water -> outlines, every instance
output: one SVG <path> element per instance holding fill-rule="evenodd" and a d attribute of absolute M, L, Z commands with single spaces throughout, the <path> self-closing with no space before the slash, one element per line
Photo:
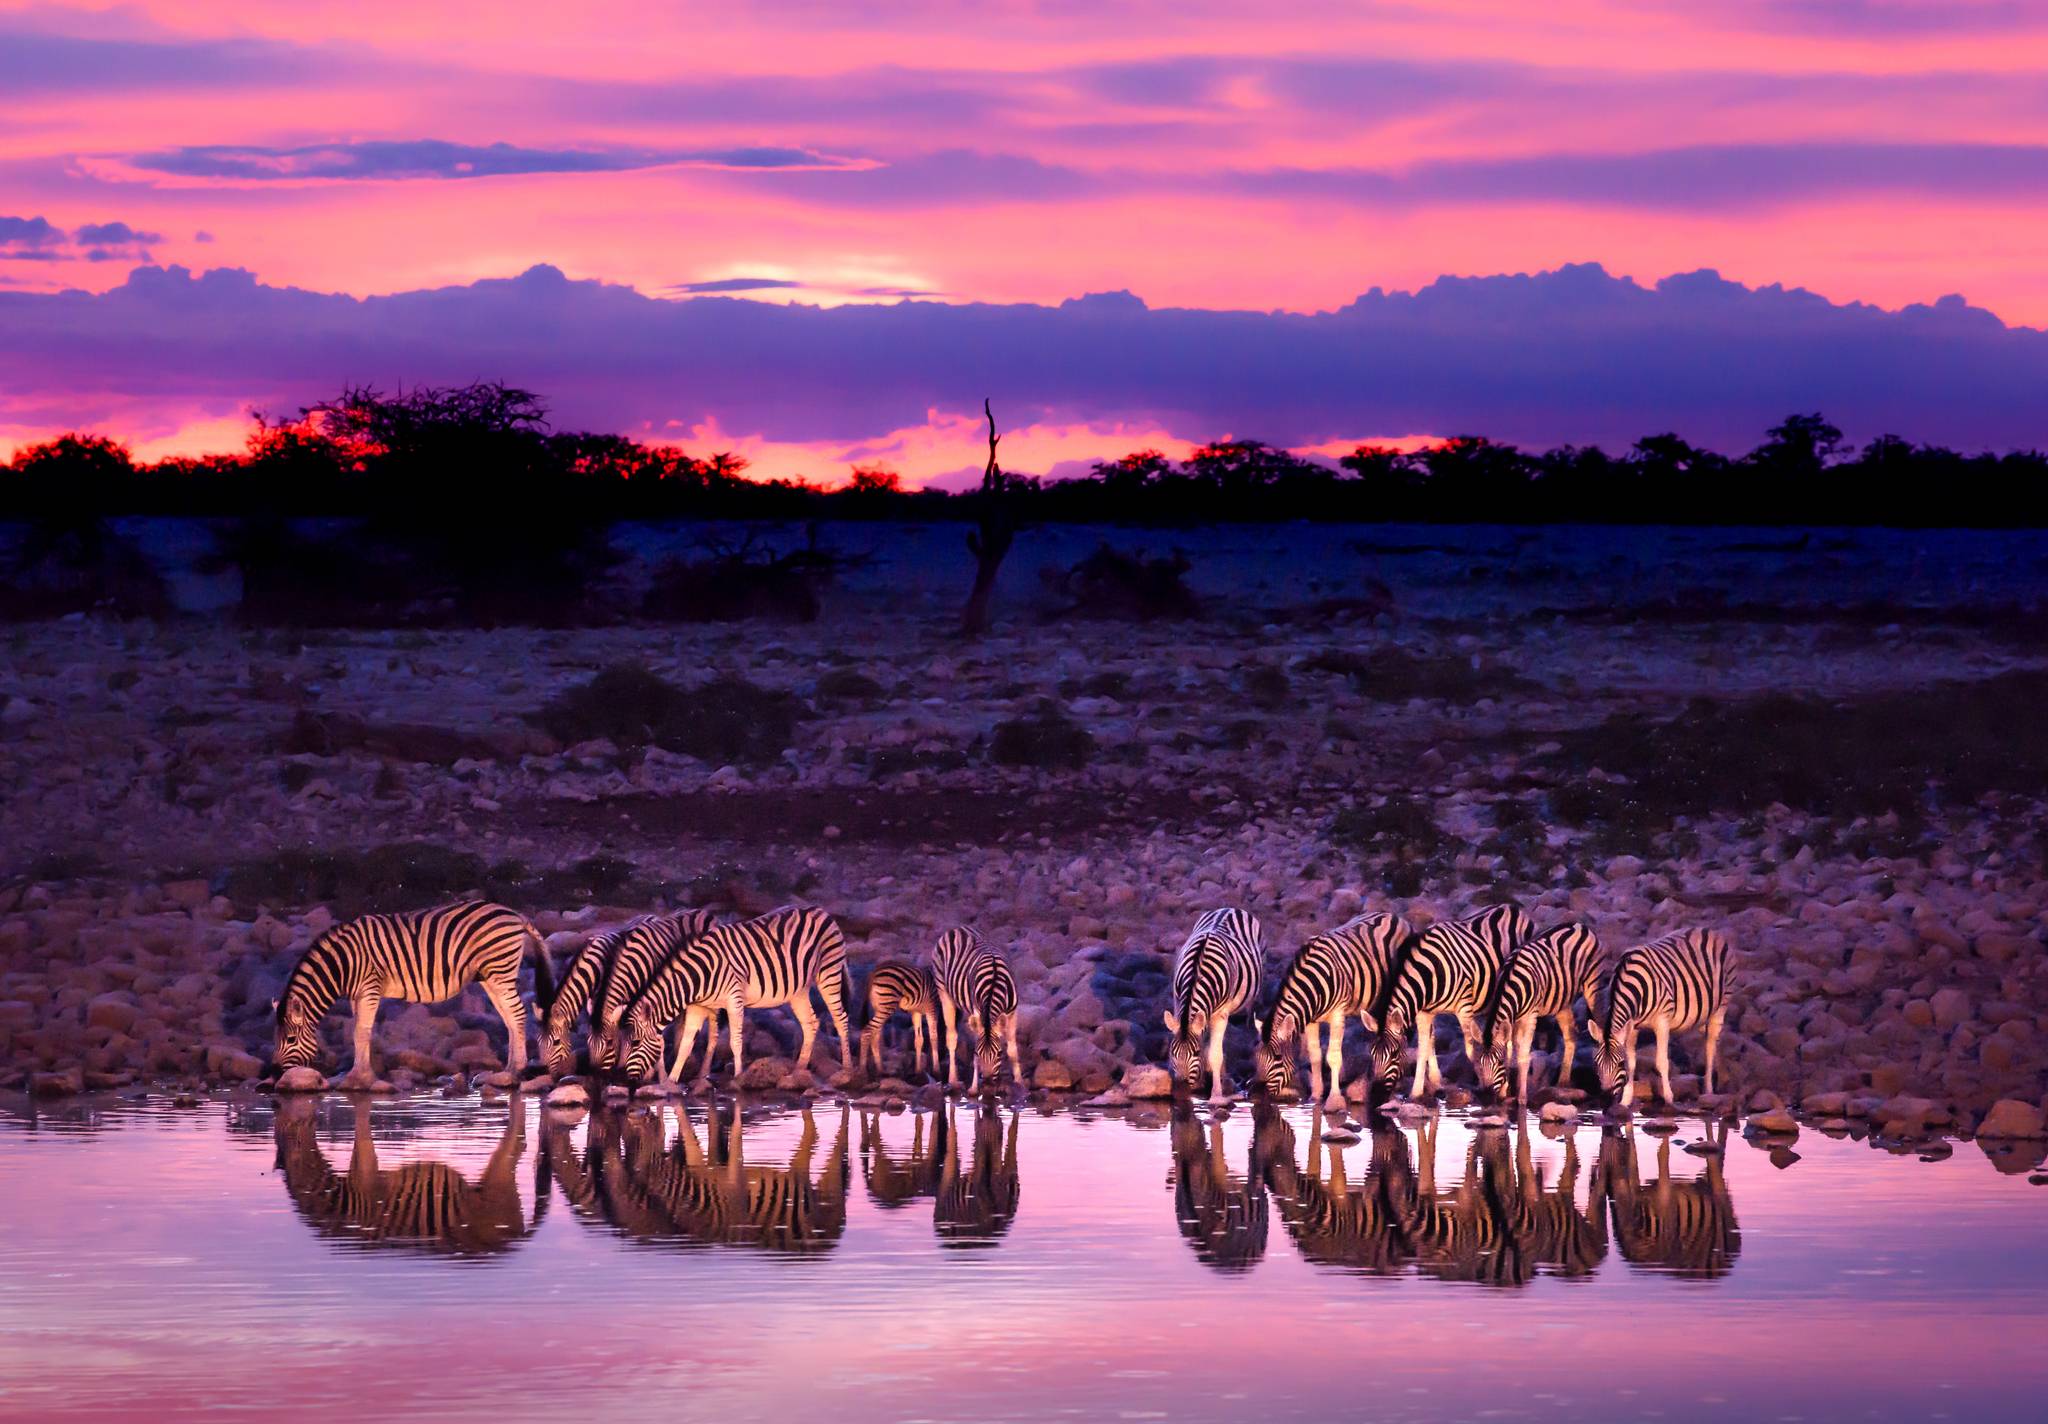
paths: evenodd
<path fill-rule="evenodd" d="M 46 1419 L 257 1417 L 483 1420 L 600 1414 L 740 1420 L 1323 1419 L 1806 1419 L 2038 1418 L 2048 1374 L 2048 1194 L 2025 1175 L 2038 1153 L 1993 1163 L 1973 1145 L 1929 1162 L 1806 1131 L 1792 1159 L 1728 1137 L 1722 1159 L 1685 1152 L 1711 1131 L 1476 1131 L 1454 1116 L 1334 1147 L 1307 1111 L 1185 1115 L 1148 1123 L 1041 1110 L 876 1114 L 845 1106 L 759 1107 L 715 1123 L 704 1106 L 582 1119 L 472 1100 L 216 1102 L 181 1110 L 160 1099 L 0 1115 L 0 1417 Z"/>

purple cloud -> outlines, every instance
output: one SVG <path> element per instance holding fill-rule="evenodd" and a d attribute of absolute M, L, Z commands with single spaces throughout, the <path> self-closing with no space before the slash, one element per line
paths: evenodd
<path fill-rule="evenodd" d="M 1340 310 L 1311 314 L 1151 308 L 1129 293 L 1098 294 L 1054 306 L 923 303 L 818 308 L 710 296 L 672 301 L 538 267 L 517 278 L 363 299 L 260 285 L 248 272 L 142 268 L 105 294 L 0 292 L 0 422 L 55 408 L 84 423 L 107 409 L 291 407 L 358 380 L 387 384 L 503 378 L 548 393 L 561 426 L 635 430 L 717 422 L 722 430 L 778 440 L 857 442 L 925 423 L 928 412 L 971 413 L 990 394 L 1009 422 L 1153 422 L 1190 439 L 1227 433 L 1297 446 L 1394 432 L 1482 432 L 1528 444 L 1599 441 L 1613 447 L 1666 428 L 1729 450 L 1746 449 L 1788 411 L 1821 409 L 1858 439 L 1886 431 L 1967 448 L 2037 446 L 2047 437 L 2038 394 L 2048 386 L 2048 332 L 2008 326 L 1955 296 L 1893 312 L 1775 286 L 1751 289 L 1702 271 L 1644 286 L 1585 264 L 1533 275 L 1441 279 L 1415 292 L 1370 292 Z"/>
<path fill-rule="evenodd" d="M 725 294 L 768 289 L 794 289 L 805 285 L 795 280 L 765 277 L 738 276 L 729 278 L 703 280 L 676 284 L 670 287 L 669 291 L 684 294 Z"/>
<path fill-rule="evenodd" d="M 129 156 L 125 162 L 134 169 L 179 177 L 236 181 L 459 179 L 554 173 L 608 173 L 677 166 L 745 170 L 842 167 L 846 161 L 801 148 L 752 146 L 699 150 L 583 149 L 533 149 L 502 142 L 476 146 L 439 140 L 359 141 L 285 148 L 253 145 L 201 145 Z"/>

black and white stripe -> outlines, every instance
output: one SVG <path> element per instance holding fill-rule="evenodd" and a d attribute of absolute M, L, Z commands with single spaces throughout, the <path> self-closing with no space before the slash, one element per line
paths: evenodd
<path fill-rule="evenodd" d="M 1705 1088 L 1713 1093 L 1717 1044 L 1726 1012 L 1729 945 L 1718 932 L 1694 929 L 1674 933 L 1626 951 L 1615 965 L 1598 1021 L 1588 1027 L 1600 1044 L 1597 1059 L 1600 1087 L 1623 1107 L 1632 1105 L 1639 1033 L 1646 1027 L 1655 1034 L 1657 1067 L 1664 1101 L 1673 1102 L 1668 1045 L 1672 1032 L 1698 1027 L 1705 1030 Z"/>
<path fill-rule="evenodd" d="M 1368 1034 L 1378 1028 L 1374 1012 L 1383 997 L 1397 956 L 1413 932 L 1407 922 L 1393 913 L 1363 914 L 1303 944 L 1286 970 L 1254 1056 L 1255 1071 L 1270 1093 L 1278 1095 L 1292 1086 L 1291 1047 L 1297 1035 L 1304 1037 L 1314 1097 L 1323 1098 L 1325 1057 L 1328 1071 L 1328 1106 L 1334 1110 L 1342 1104 L 1342 1038 L 1347 1017 L 1355 1014 Z M 1328 1037 L 1326 1054 L 1320 1039 L 1326 1029 Z"/>
<path fill-rule="evenodd" d="M 673 1066 L 663 1070 L 662 1081 L 673 1086 L 690 1054 L 700 1024 L 707 1029 L 706 1051 L 697 1082 L 707 1084 L 715 1048 L 715 1016 L 721 1008 L 726 1013 L 735 1082 L 744 1070 L 744 1010 L 787 1005 L 797 1017 L 803 1033 L 797 1064 L 809 1066 L 819 1021 L 809 998 L 814 989 L 823 1000 L 838 1037 L 841 1063 L 854 1067 L 844 1005 L 846 954 L 842 933 L 830 915 L 817 907 L 785 907 L 753 920 L 716 926 L 679 946 L 654 975 L 628 1012 L 624 1064 L 628 1076 L 639 1082 L 661 1067 L 662 1038 L 666 1025 L 682 1017 Z"/>
<path fill-rule="evenodd" d="M 1175 1214 L 1178 1228 L 1205 1266 L 1231 1273 L 1252 1269 L 1265 1255 L 1269 1231 L 1269 1203 L 1264 1174 L 1257 1159 L 1256 1137 L 1246 1173 L 1232 1173 L 1226 1158 L 1223 1120 L 1212 1117 L 1206 1126 L 1187 1103 L 1177 1103 L 1172 1111 L 1170 1127 Z"/>
<path fill-rule="evenodd" d="M 1670 1137 L 1657 1140 L 1657 1180 L 1647 1185 L 1639 1181 L 1634 1130 L 1609 1128 L 1601 1145 L 1617 1251 L 1632 1267 L 1694 1279 L 1713 1279 L 1728 1275 L 1741 1251 L 1741 1234 L 1723 1171 L 1723 1153 L 1717 1150 L 1706 1156 L 1699 1176 L 1687 1181 L 1672 1177 Z M 1727 1128 L 1724 1123 L 1717 1137 L 1710 1124 L 1707 1141 L 1717 1149 L 1726 1145 Z"/>
<path fill-rule="evenodd" d="M 939 997 L 937 981 L 929 969 L 900 960 L 887 960 L 875 966 L 868 977 L 866 989 L 866 1022 L 862 1037 L 860 1059 L 863 1068 L 871 1064 L 878 1076 L 881 1072 L 881 1037 L 886 1024 L 899 1011 L 911 1016 L 915 1069 L 924 1072 L 927 1047 L 929 1042 L 934 1072 L 937 1065 Z"/>
<path fill-rule="evenodd" d="M 697 909 L 643 917 L 622 928 L 613 942 L 596 992 L 587 1045 L 588 1062 L 593 1073 L 611 1073 L 616 1066 L 623 1024 L 629 1008 L 668 959 L 684 945 L 711 928 L 717 922 L 707 910 Z"/>
<path fill-rule="evenodd" d="M 1475 1065 L 1481 1086 L 1502 1099 L 1507 1095 L 1509 1059 L 1513 1059 L 1515 1098 L 1527 1103 L 1529 1060 L 1538 1019 L 1552 1017 L 1562 1037 L 1558 1084 L 1569 1083 L 1575 1056 L 1575 1005 L 1583 998 L 1590 1015 L 1597 1013 L 1603 953 L 1596 935 L 1586 924 L 1565 924 L 1533 937 L 1513 949 L 1482 1021 L 1482 1048 Z"/>
<path fill-rule="evenodd" d="M 1406 950 L 1378 1015 L 1379 1025 L 1372 1048 L 1374 1079 L 1390 1093 L 1398 1079 L 1407 1030 L 1412 1023 L 1416 1031 L 1416 1063 L 1411 1094 L 1419 1098 L 1441 1080 L 1436 1058 L 1434 1027 L 1437 1014 L 1452 1014 L 1462 1030 L 1468 1059 L 1477 1060 L 1479 1043 L 1478 1016 L 1491 997 L 1510 951 L 1535 933 L 1527 914 L 1510 904 L 1488 908 L 1459 921 L 1433 924 L 1413 938 Z"/>
<path fill-rule="evenodd" d="M 551 1000 L 550 968 L 543 943 L 526 917 L 502 905 L 477 900 L 409 913 L 364 915 L 323 933 L 293 967 L 276 1009 L 275 1065 L 281 1070 L 313 1064 L 320 1054 L 319 1024 L 331 1007 L 346 998 L 354 1010 L 354 1059 L 349 1081 L 366 1083 L 375 1079 L 370 1034 L 382 1000 L 389 998 L 436 1005 L 456 996 L 473 981 L 482 985 L 505 1024 L 509 1039 L 508 1067 L 517 1074 L 527 1062 L 526 1008 L 518 986 L 522 964 L 530 953 L 535 961 L 538 998 Z"/>
<path fill-rule="evenodd" d="M 1021 1196 L 1018 1150 L 1019 1115 L 1012 1110 L 1005 1127 L 1000 1109 L 989 1103 L 976 1108 L 971 1136 L 963 1141 L 953 1117 L 956 1105 L 950 1101 L 943 1107 L 950 1142 L 943 1154 L 934 1202 L 933 1227 L 943 1249 L 978 1249 L 996 1246 L 1015 1219 Z"/>
<path fill-rule="evenodd" d="M 977 1043 L 970 1091 L 980 1091 L 985 1077 L 992 1083 L 1000 1068 L 1002 1050 L 1006 1048 L 1015 1082 L 1023 1083 L 1015 1027 L 1018 991 L 1007 962 L 970 928 L 957 926 L 942 933 L 935 944 L 931 966 L 943 1019 L 943 1047 L 949 1086 L 958 1084 L 958 1029 L 963 1020 Z"/>
<path fill-rule="evenodd" d="M 1162 1017 L 1172 1037 L 1168 1062 L 1176 1081 L 1195 1088 L 1202 1036 L 1207 1035 L 1206 1065 L 1212 1102 L 1228 1098 L 1223 1069 L 1223 1040 L 1230 1016 L 1251 1007 L 1257 996 L 1263 964 L 1262 930 L 1258 919 L 1242 909 L 1217 908 L 1203 914 L 1176 955 L 1170 984 L 1171 1004 Z"/>

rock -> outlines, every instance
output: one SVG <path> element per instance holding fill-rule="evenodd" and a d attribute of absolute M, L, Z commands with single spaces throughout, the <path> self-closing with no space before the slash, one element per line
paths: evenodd
<path fill-rule="evenodd" d="M 1166 1099 L 1173 1095 L 1172 1075 L 1166 1068 L 1155 1065 L 1137 1065 L 1126 1069 L 1121 1084 L 1122 1089 L 1131 1099 Z"/>
<path fill-rule="evenodd" d="M 517 1075 L 508 1070 L 501 1069 L 479 1074 L 473 1081 L 473 1086 L 488 1086 L 502 1090 L 516 1088 L 519 1083 Z"/>
<path fill-rule="evenodd" d="M 1781 1106 L 1762 1112 L 1753 1112 L 1748 1120 L 1747 1130 L 1773 1135 L 1797 1135 L 1800 1126 L 1794 1117 Z"/>
<path fill-rule="evenodd" d="M 1545 1104 L 1540 1110 L 1541 1121 L 1571 1123 L 1579 1117 L 1579 1109 L 1573 1104 L 1563 1102 L 1553 1101 Z"/>
<path fill-rule="evenodd" d="M 1325 1144 L 1340 1145 L 1354 1144 L 1362 1140 L 1359 1133 L 1347 1127 L 1326 1128 L 1322 1135 L 1322 1140 Z"/>
<path fill-rule="evenodd" d="M 1928 1001 L 1937 1027 L 1946 1030 L 1955 1028 L 1969 1021 L 1971 1017 L 1971 1005 L 1969 997 L 1960 989 L 1949 987 L 1935 992 Z"/>
<path fill-rule="evenodd" d="M 1691 1155 L 1704 1157 L 1721 1156 L 1724 1149 L 1720 1143 L 1709 1140 L 1700 1140 L 1683 1144 L 1681 1150 Z"/>
<path fill-rule="evenodd" d="M 1842 1116 L 1848 1109 L 1849 1095 L 1844 1092 L 1829 1092 L 1808 1095 L 1802 1100 L 1801 1107 L 1807 1113 L 1814 1116 L 1834 1118 Z"/>
<path fill-rule="evenodd" d="M 88 1026 L 105 1027 L 125 1034 L 141 1015 L 133 994 L 126 991 L 116 991 L 97 996 L 87 1003 L 85 1019 Z"/>
<path fill-rule="evenodd" d="M 775 1089 L 782 1079 L 795 1070 L 789 1061 L 775 1058 L 765 1058 L 750 1061 L 734 1084 L 734 1088 L 755 1091 Z"/>
<path fill-rule="evenodd" d="M 1131 1100 L 1128 1094 L 1121 1089 L 1112 1087 L 1085 1100 L 1083 1106 L 1098 1108 L 1115 1108 L 1128 1106 Z"/>
<path fill-rule="evenodd" d="M 1064 1064 L 1053 1058 L 1045 1058 L 1040 1061 L 1032 1076 L 1033 1087 L 1056 1091 L 1065 1091 L 1073 1086 L 1073 1076 L 1071 1070 Z"/>
<path fill-rule="evenodd" d="M 1978 1138 L 2036 1139 L 2048 1137 L 2048 1126 L 2044 1126 L 2044 1114 L 2038 1106 L 2015 1099 L 2002 1099 L 1994 1104 L 1977 1130 Z"/>
<path fill-rule="evenodd" d="M 809 1069 L 797 1068 L 780 1077 L 775 1086 L 778 1091 L 790 1093 L 802 1093 L 815 1087 L 816 1079 Z"/>
<path fill-rule="evenodd" d="M 162 887 L 163 894 L 169 902 L 186 911 L 196 911 L 206 906 L 212 898 L 210 888 L 206 880 L 188 879 L 164 883 Z"/>
<path fill-rule="evenodd" d="M 0 721 L 10 725 L 20 725 L 34 719 L 36 715 L 35 705 L 27 699 L 17 695 L 9 697 L 0 709 Z"/>
<path fill-rule="evenodd" d="M 327 1087 L 326 1079 L 318 1070 L 306 1065 L 302 1065 L 286 1070 L 277 1080 L 276 1091 L 283 1093 L 304 1093 L 325 1091 Z"/>
<path fill-rule="evenodd" d="M 84 1090 L 83 1070 L 76 1066 L 60 1070 L 32 1074 L 30 1082 L 32 1095 L 38 1097 L 58 1097 L 76 1095 Z"/>
<path fill-rule="evenodd" d="M 568 1108 L 587 1107 L 590 1102 L 590 1096 L 586 1088 L 580 1083 L 566 1082 L 555 1086 L 547 1094 L 545 1100 L 546 1105 L 552 1108 Z"/>
<path fill-rule="evenodd" d="M 1750 1113 L 1766 1113 L 1785 1108 L 1785 1101 L 1779 1094 L 1768 1089 L 1759 1088 L 1749 1097 L 1748 1106 Z"/>
<path fill-rule="evenodd" d="M 1508 1124 L 1507 1118 L 1497 1114 L 1490 1113 L 1470 1118 L 1469 1125 L 1476 1130 L 1483 1130 L 1504 1129 Z"/>

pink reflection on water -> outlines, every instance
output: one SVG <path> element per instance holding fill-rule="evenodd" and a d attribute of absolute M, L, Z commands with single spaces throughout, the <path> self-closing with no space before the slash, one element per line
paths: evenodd
<path fill-rule="evenodd" d="M 2048 1381 L 2037 1340 L 2048 1317 L 2048 1197 L 1964 1145 L 1949 1162 L 1900 1160 L 1807 1132 L 1789 1168 L 1734 1138 L 1721 1165 L 1682 1150 L 1708 1134 L 1690 1122 L 1675 1137 L 1474 1133 L 1457 1118 L 1338 1146 L 1301 1113 L 1133 1124 L 1066 1114 L 871 1114 L 833 1104 L 713 1120 L 703 1108 L 577 1123 L 468 1102 L 376 1104 L 364 1116 L 333 1099 L 274 1113 L 269 1104 L 110 1113 L 96 1128 L 0 1121 L 0 1165 L 14 1226 L 0 1241 L 0 1416 L 43 1419 L 178 1418 L 288 1408 L 303 1419 L 494 1418 L 621 1408 L 720 1418 L 1390 1418 L 1700 1417 L 1723 1410 L 1807 1418 L 2021 1417 Z M 1575 1274 L 1521 1237 L 1522 1265 L 1481 1221 L 1521 1220 L 1545 1201 L 1606 1232 Z M 1364 1253 L 1398 1263 L 1376 1276 L 1307 1204 L 1317 1189 L 1393 1202 L 1402 1240 Z M 1691 1277 L 1649 1266 L 1677 1262 L 1736 1223 L 1738 1248 Z M 441 1217 L 405 1205 L 408 1192 L 443 1204 Z M 366 1139 L 376 1172 L 351 1164 Z"/>

